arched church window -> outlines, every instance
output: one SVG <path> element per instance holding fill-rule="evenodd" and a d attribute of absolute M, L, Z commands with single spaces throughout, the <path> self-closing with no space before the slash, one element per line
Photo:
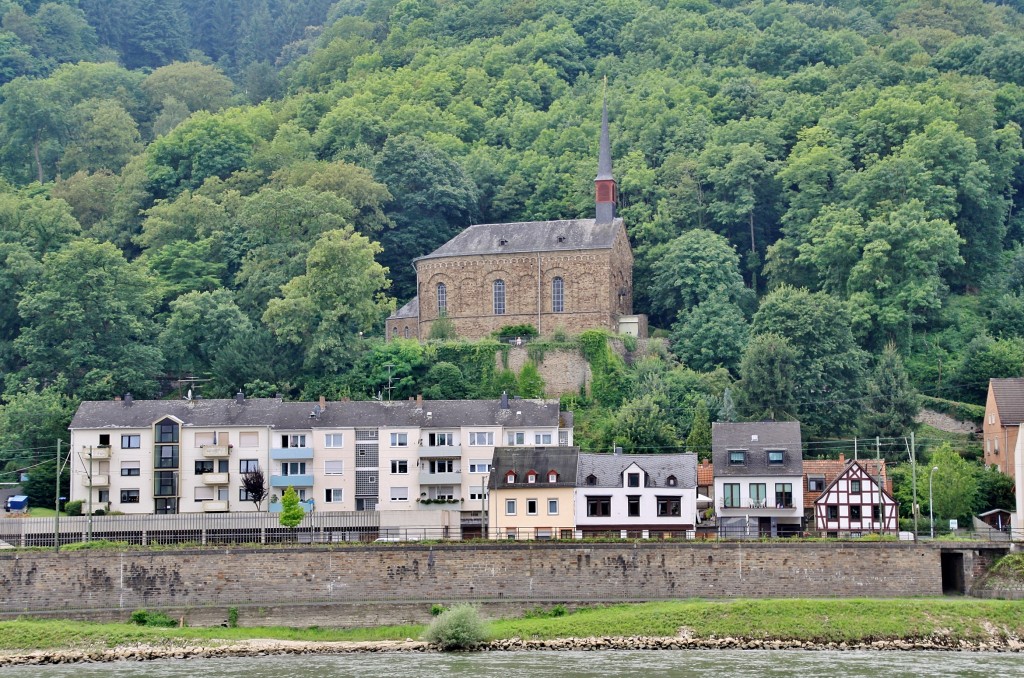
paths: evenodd
<path fill-rule="evenodd" d="M 410 337 L 410 331 L 408 326 L 404 326 L 404 338 L 409 339 Z"/>
<path fill-rule="evenodd" d="M 392 328 L 392 339 L 397 339 L 398 337 L 398 330 L 397 326 Z"/>
<path fill-rule="evenodd" d="M 447 309 L 447 300 L 446 287 L 445 283 L 437 283 L 437 293 L 438 317 L 446 315 Z"/>
<path fill-rule="evenodd" d="M 506 311 L 506 292 L 504 280 L 499 279 L 494 281 L 493 286 L 493 311 L 495 315 L 504 315 Z"/>
<path fill-rule="evenodd" d="M 555 277 L 552 282 L 552 311 L 556 313 L 564 312 L 564 281 L 562 277 Z"/>

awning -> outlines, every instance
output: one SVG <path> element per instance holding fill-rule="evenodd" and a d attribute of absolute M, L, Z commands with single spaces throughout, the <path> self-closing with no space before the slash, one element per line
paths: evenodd
<path fill-rule="evenodd" d="M 696 501 L 699 503 L 712 503 L 713 499 L 699 493 L 696 496 Z"/>

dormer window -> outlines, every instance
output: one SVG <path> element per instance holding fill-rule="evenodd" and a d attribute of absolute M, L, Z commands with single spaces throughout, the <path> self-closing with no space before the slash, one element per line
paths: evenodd
<path fill-rule="evenodd" d="M 505 239 L 503 238 L 498 241 L 499 246 L 503 246 L 507 245 L 508 241 Z"/>
<path fill-rule="evenodd" d="M 533 484 L 536 483 L 538 473 L 532 470 L 528 472 L 526 477 L 527 483 Z"/>
<path fill-rule="evenodd" d="M 640 473 L 627 473 L 627 487 L 635 488 L 640 487 Z"/>
<path fill-rule="evenodd" d="M 597 479 L 595 475 L 591 474 L 587 476 L 586 480 L 586 484 L 589 486 L 596 486 L 597 482 Z"/>
<path fill-rule="evenodd" d="M 677 485 L 677 479 L 674 475 L 670 475 L 666 480 L 666 482 L 667 486 L 672 487 L 676 487 Z"/>
<path fill-rule="evenodd" d="M 558 473 L 553 470 L 548 472 L 548 482 L 551 483 L 556 483 L 558 479 Z"/>
<path fill-rule="evenodd" d="M 506 475 L 506 484 L 514 484 L 516 481 L 516 475 L 514 471 L 509 471 Z"/>
<path fill-rule="evenodd" d="M 730 450 L 728 454 L 729 455 L 728 460 L 730 466 L 741 466 L 745 465 L 746 459 L 746 450 Z"/>
<path fill-rule="evenodd" d="M 558 237 L 557 235 L 557 242 L 560 243 L 565 243 L 567 238 L 563 235 L 559 235 Z"/>
<path fill-rule="evenodd" d="M 783 465 L 784 461 L 784 450 L 770 450 L 767 452 L 768 458 L 768 465 Z"/>

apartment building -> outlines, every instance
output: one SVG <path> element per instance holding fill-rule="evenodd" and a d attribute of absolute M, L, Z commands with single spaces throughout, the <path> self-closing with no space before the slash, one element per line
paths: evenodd
<path fill-rule="evenodd" d="M 72 466 L 71 499 L 81 499 L 89 507 L 136 514 L 280 510 L 280 499 L 287 487 L 294 487 L 307 510 L 353 511 L 390 510 L 461 510 L 466 523 L 480 525 L 492 456 L 496 445 L 572 444 L 572 413 L 559 411 L 558 401 L 508 399 L 485 401 L 285 402 L 280 399 L 250 399 L 239 393 L 234 399 L 140 400 L 89 401 L 82 403 L 71 423 Z M 243 474 L 260 469 L 268 482 L 268 498 L 257 507 L 242 485 Z"/>

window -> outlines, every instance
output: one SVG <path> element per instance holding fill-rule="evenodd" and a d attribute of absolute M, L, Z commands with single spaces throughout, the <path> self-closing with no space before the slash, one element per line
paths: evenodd
<path fill-rule="evenodd" d="M 258 432 L 241 432 L 239 435 L 239 443 L 241 448 L 254 448 L 259 446 L 259 436 Z"/>
<path fill-rule="evenodd" d="M 306 447 L 306 436 L 303 434 L 293 434 L 291 435 L 282 435 L 282 448 L 302 448 Z"/>
<path fill-rule="evenodd" d="M 390 491 L 390 497 L 391 501 L 408 501 L 409 494 L 408 493 L 408 487 L 392 487 Z"/>
<path fill-rule="evenodd" d="M 454 460 L 450 459 L 441 459 L 439 460 L 430 460 L 428 463 L 428 472 L 431 474 L 454 473 L 455 469 Z"/>
<path fill-rule="evenodd" d="M 161 443 L 178 443 L 178 439 L 179 427 L 177 423 L 166 419 L 156 424 L 156 442 Z"/>
<path fill-rule="evenodd" d="M 484 491 L 484 488 L 480 486 L 470 488 L 469 497 L 470 501 L 475 500 L 477 501 L 484 500 L 488 497 L 487 496 Z"/>
<path fill-rule="evenodd" d="M 850 521 L 861 521 L 861 506 L 857 505 L 850 505 Z"/>
<path fill-rule="evenodd" d="M 850 480 L 850 494 L 861 494 L 861 480 Z"/>
<path fill-rule="evenodd" d="M 536 483 L 537 477 L 536 472 L 530 471 L 526 475 L 527 483 L 532 484 Z"/>
<path fill-rule="evenodd" d="M 560 313 L 564 311 L 564 280 L 560 277 L 555 277 L 552 282 L 552 311 L 556 313 Z"/>
<path fill-rule="evenodd" d="M 550 471 L 548 475 L 548 482 L 551 483 L 556 483 L 558 480 L 558 473 L 555 471 Z"/>
<path fill-rule="evenodd" d="M 515 445 L 525 445 L 525 432 L 508 432 L 507 437 L 508 445 L 512 446 Z"/>
<path fill-rule="evenodd" d="M 493 432 L 470 432 L 470 446 L 493 446 L 494 442 L 494 436 Z"/>
<path fill-rule="evenodd" d="M 825 480 L 824 476 L 808 476 L 808 491 L 813 492 L 823 492 L 825 488 Z"/>
<path fill-rule="evenodd" d="M 564 447 L 569 445 L 569 435 L 567 430 L 559 430 L 558 435 L 558 445 Z"/>
<path fill-rule="evenodd" d="M 641 507 L 640 503 L 641 497 L 637 495 L 627 496 L 627 515 L 630 517 L 639 517 L 641 514 Z"/>
<path fill-rule="evenodd" d="M 751 503 L 751 508 L 766 508 L 766 483 L 751 483 L 749 486 L 749 496 Z"/>
<path fill-rule="evenodd" d="M 660 517 L 677 517 L 681 516 L 681 499 L 678 497 L 657 497 L 657 515 Z"/>
<path fill-rule="evenodd" d="M 836 505 L 827 505 L 827 520 L 834 521 L 838 520 L 839 510 L 838 512 L 839 507 Z"/>
<path fill-rule="evenodd" d="M 493 311 L 495 315 L 504 315 L 506 307 L 506 293 L 504 281 L 499 279 L 493 282 Z"/>
<path fill-rule="evenodd" d="M 178 445 L 156 445 L 155 468 L 178 468 Z"/>
<path fill-rule="evenodd" d="M 391 333 L 392 339 L 397 339 L 398 337 L 399 332 L 397 327 L 393 327 Z M 357 499 L 357 503 L 359 503 L 358 501 Z"/>
<path fill-rule="evenodd" d="M 99 434 L 99 441 L 98 445 L 101 447 L 110 447 L 110 434 Z"/>
<path fill-rule="evenodd" d="M 549 433 L 536 433 L 535 436 L 535 445 L 550 445 L 552 442 L 552 435 Z"/>
<path fill-rule="evenodd" d="M 390 443 L 392 447 L 408 447 L 408 433 L 390 433 Z"/>
<path fill-rule="evenodd" d="M 526 511 L 527 515 L 537 515 L 538 511 L 538 503 L 536 499 L 526 499 Z"/>
<path fill-rule="evenodd" d="M 597 482 L 597 477 L 592 474 L 591 474 L 587 476 L 586 480 L 586 484 L 589 486 L 596 486 Z"/>
<path fill-rule="evenodd" d="M 325 460 L 324 465 L 324 475 L 343 475 L 343 460 Z"/>
<path fill-rule="evenodd" d="M 175 498 L 167 498 L 159 499 L 159 498 L 155 500 L 155 514 L 173 514 L 177 513 L 177 503 Z"/>
<path fill-rule="evenodd" d="M 777 508 L 792 508 L 793 504 L 792 483 L 777 483 L 775 486 L 775 499 Z"/>
<path fill-rule="evenodd" d="M 121 503 L 139 503 L 140 494 L 138 489 L 126 489 L 120 491 L 120 499 Z"/>
<path fill-rule="evenodd" d="M 213 460 L 197 460 L 195 463 L 195 475 L 201 475 L 207 473 L 214 473 L 214 464 Z"/>
<path fill-rule="evenodd" d="M 218 467 L 217 469 L 218 473 L 229 473 L 229 461 L 225 459 L 220 459 L 222 460 L 218 460 Z"/>
<path fill-rule="evenodd" d="M 215 445 L 216 434 L 213 432 L 196 432 L 194 436 L 196 447 L 202 447 L 208 445 Z"/>
<path fill-rule="evenodd" d="M 202 501 L 213 500 L 215 496 L 214 488 L 200 487 L 196 487 L 194 490 L 194 500 L 198 502 Z"/>
<path fill-rule="evenodd" d="M 139 449 L 141 445 L 141 437 L 138 435 L 121 435 L 121 449 Z"/>
<path fill-rule="evenodd" d="M 436 287 L 437 295 L 438 317 L 446 315 L 447 309 L 447 302 L 446 285 L 443 283 L 438 283 Z"/>
<path fill-rule="evenodd" d="M 405 326 L 403 332 L 404 338 L 409 339 L 410 337 L 410 330 L 408 326 Z"/>
<path fill-rule="evenodd" d="M 427 445 L 431 447 L 444 446 L 454 446 L 454 433 L 429 433 L 427 437 Z"/>
<path fill-rule="evenodd" d="M 669 475 L 666 481 L 667 486 L 672 487 L 678 486 L 677 485 L 677 478 L 673 475 Z"/>
<path fill-rule="evenodd" d="M 344 436 L 340 433 L 329 433 L 325 435 L 325 448 L 341 448 L 344 444 Z"/>
<path fill-rule="evenodd" d="M 489 472 L 490 466 L 488 462 L 476 461 L 471 461 L 469 465 L 469 473 L 485 473 Z"/>
<path fill-rule="evenodd" d="M 505 515 L 516 515 L 517 511 L 517 504 L 515 499 L 506 499 L 505 506 Z"/>
<path fill-rule="evenodd" d="M 325 503 L 335 503 L 343 501 L 343 489 L 339 488 L 327 488 L 325 491 Z"/>
<path fill-rule="evenodd" d="M 509 471 L 506 475 L 506 484 L 514 484 L 516 481 L 516 475 L 514 471 Z"/>
<path fill-rule="evenodd" d="M 287 476 L 306 475 L 306 462 L 282 462 L 282 475 Z"/>
<path fill-rule="evenodd" d="M 239 463 L 239 469 L 240 473 L 251 473 L 257 471 L 259 468 L 259 464 L 258 460 L 254 459 L 241 459 Z"/>
<path fill-rule="evenodd" d="M 547 504 L 547 515 L 558 515 L 558 499 L 548 499 Z"/>
<path fill-rule="evenodd" d="M 767 454 L 768 456 L 768 465 L 782 465 L 784 462 L 784 450 L 768 450 Z"/>
<path fill-rule="evenodd" d="M 587 504 L 587 517 L 606 517 L 610 516 L 611 496 L 586 496 Z"/>
<path fill-rule="evenodd" d="M 877 522 L 880 521 L 880 516 L 881 514 L 879 505 L 872 505 L 872 520 Z"/>
<path fill-rule="evenodd" d="M 125 461 L 121 463 L 121 476 L 139 476 L 141 463 L 137 461 Z"/>
<path fill-rule="evenodd" d="M 740 483 L 727 483 L 723 485 L 723 504 L 724 508 L 741 508 L 740 495 Z"/>
<path fill-rule="evenodd" d="M 627 473 L 627 486 L 635 488 L 640 487 L 640 473 Z"/>
<path fill-rule="evenodd" d="M 729 465 L 734 466 L 738 466 L 745 465 L 746 457 L 746 450 L 734 450 L 729 452 Z"/>
<path fill-rule="evenodd" d="M 103 489 L 98 490 L 98 501 L 101 503 L 109 503 L 110 499 L 109 498 L 109 490 Z"/>
<path fill-rule="evenodd" d="M 177 496 L 177 471 L 157 471 L 155 474 L 155 487 L 154 496 L 161 497 L 172 497 Z"/>
<path fill-rule="evenodd" d="M 391 460 L 391 474 L 408 474 L 408 460 Z"/>
<path fill-rule="evenodd" d="M 255 500 L 253 494 L 244 488 L 240 488 L 239 493 L 239 501 L 246 502 L 254 502 Z"/>

